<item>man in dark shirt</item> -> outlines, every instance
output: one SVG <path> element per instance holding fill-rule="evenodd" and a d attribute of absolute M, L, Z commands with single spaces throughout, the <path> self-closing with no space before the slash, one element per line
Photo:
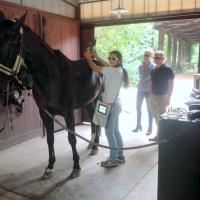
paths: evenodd
<path fill-rule="evenodd" d="M 149 105 L 153 115 L 154 116 L 157 127 L 157 133 L 155 137 L 148 140 L 153 141 L 158 141 L 159 139 L 159 134 L 158 136 L 159 130 L 159 121 L 162 114 L 166 112 L 166 107 L 169 106 L 172 93 L 173 90 L 174 74 L 173 70 L 168 66 L 165 64 L 164 53 L 163 51 L 156 51 L 154 55 L 154 61 L 156 65 L 155 70 L 154 68 L 151 72 L 151 93 L 149 99 Z"/>

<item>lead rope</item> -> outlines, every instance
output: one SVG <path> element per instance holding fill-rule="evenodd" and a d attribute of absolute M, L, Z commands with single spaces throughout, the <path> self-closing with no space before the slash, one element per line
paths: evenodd
<path fill-rule="evenodd" d="M 80 135 L 72 130 L 68 128 L 64 125 L 57 119 L 53 117 L 53 115 L 42 106 L 39 104 L 38 104 L 41 109 L 47 114 L 47 116 L 54 120 L 54 121 L 64 129 L 71 133 L 72 135 L 76 136 L 92 145 L 95 145 L 106 149 L 117 150 L 130 150 L 142 148 L 148 147 L 152 146 L 166 143 L 178 136 L 182 135 L 183 134 L 190 129 L 196 125 L 191 125 L 180 131 L 176 134 L 167 138 L 164 139 L 157 142 L 155 142 L 148 144 L 141 145 L 137 146 L 127 147 L 120 148 L 111 146 L 108 146 L 96 143 L 89 140 Z"/>

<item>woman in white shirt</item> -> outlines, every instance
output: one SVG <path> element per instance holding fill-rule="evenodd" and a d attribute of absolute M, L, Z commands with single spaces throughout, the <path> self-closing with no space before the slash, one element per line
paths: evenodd
<path fill-rule="evenodd" d="M 118 51 L 114 51 L 110 52 L 108 59 L 110 63 L 108 63 L 98 56 L 94 49 L 91 53 L 86 49 L 85 56 L 91 69 L 95 71 L 104 75 L 105 85 L 104 91 L 101 97 L 102 97 L 102 102 L 112 106 L 111 107 L 108 117 L 107 122 L 105 129 L 106 136 L 108 141 L 108 144 L 112 147 L 123 148 L 123 142 L 121 134 L 118 127 L 118 123 L 119 115 L 121 111 L 121 107 L 120 102 L 118 97 L 121 86 L 128 87 L 128 75 L 126 71 L 122 65 L 122 54 Z M 125 162 L 125 158 L 121 149 L 116 150 L 111 148 L 109 158 L 105 161 L 101 162 L 101 166 L 106 167 L 113 167 Z M 102 66 L 96 64 L 92 59 L 93 57 L 97 59 L 101 64 Z"/>

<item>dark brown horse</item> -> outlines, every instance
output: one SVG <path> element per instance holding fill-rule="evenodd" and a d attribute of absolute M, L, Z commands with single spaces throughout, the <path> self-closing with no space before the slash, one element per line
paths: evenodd
<path fill-rule="evenodd" d="M 102 88 L 102 84 L 100 76 L 92 71 L 89 67 L 86 60 L 82 59 L 78 61 L 71 61 L 58 50 L 54 50 L 44 42 L 28 27 L 24 23 L 26 14 L 15 22 L 4 18 L 4 14 L 0 12 L 0 75 L 0 79 L 3 80 L 7 79 L 16 81 L 19 85 L 21 82 L 23 86 L 29 89 L 31 88 L 35 101 L 39 108 L 39 112 L 47 131 L 47 140 L 49 151 L 49 162 L 44 174 L 43 177 L 48 178 L 52 171 L 55 162 L 54 145 L 54 123 L 53 119 L 49 117 L 43 109 L 44 109 L 51 113 L 53 116 L 60 115 L 64 117 L 67 127 L 73 131 L 74 131 L 74 109 L 82 107 L 86 105 L 90 111 L 91 118 L 93 110 L 90 106 L 98 96 Z M 74 165 L 72 170 L 71 177 L 76 177 L 80 175 L 79 155 L 76 148 L 76 137 L 72 134 L 68 132 L 68 140 L 72 148 Z M 16 60 L 18 56 L 20 61 Z"/>

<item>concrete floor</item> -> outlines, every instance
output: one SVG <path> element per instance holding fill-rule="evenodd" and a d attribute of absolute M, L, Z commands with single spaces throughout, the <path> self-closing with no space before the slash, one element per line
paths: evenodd
<path fill-rule="evenodd" d="M 157 146 L 125 152 L 126 159 L 126 163 L 116 168 L 110 169 L 106 169 L 100 166 L 100 162 L 108 157 L 108 150 L 100 148 L 98 156 L 89 156 L 89 151 L 85 142 L 78 140 L 78 150 L 81 158 L 80 162 L 82 169 L 80 177 L 72 180 L 68 180 L 68 176 L 72 168 L 72 156 L 70 148 L 67 142 L 67 133 L 63 131 L 56 134 L 55 141 L 55 147 L 57 160 L 55 166 L 54 176 L 50 180 L 42 181 L 41 182 L 40 177 L 47 164 L 47 149 L 46 140 L 39 138 L 34 139 L 15 146 L 15 147 L 2 151 L 0 157 L 1 162 L 0 169 L 0 187 L 7 190 L 23 196 L 30 199 L 59 200 L 75 200 L 106 199 L 117 200 L 137 200 L 147 199 L 151 200 L 156 199 L 157 177 Z M 148 141 L 143 133 L 139 133 L 134 135 L 130 132 L 126 132 L 126 136 L 124 142 L 127 146 L 133 146 L 145 143 L 149 142 Z M 90 133 L 90 129 L 88 125 L 76 126 L 76 131 L 89 138 Z M 102 144 L 107 144 L 104 134 L 102 132 L 101 141 Z"/>
<path fill-rule="evenodd" d="M 100 162 L 108 157 L 109 150 L 105 149 L 100 149 L 98 155 L 94 156 L 89 156 L 89 150 L 87 150 L 87 143 L 79 139 L 78 140 L 77 148 L 80 155 L 81 172 L 81 176 L 75 179 L 68 180 L 68 176 L 72 169 L 72 155 L 70 147 L 67 140 L 67 134 L 64 130 L 55 134 L 55 147 L 57 162 L 56 160 L 54 175 L 51 179 L 43 181 L 40 178 L 47 164 L 48 156 L 48 151 L 46 143 L 46 139 L 40 138 L 36 138 L 7 149 L 0 152 L 0 200 L 74 200 L 127 200 L 157 200 L 157 171 L 158 155 L 157 146 L 148 147 L 143 149 L 131 150 L 125 152 L 126 162 L 118 167 L 110 169 L 106 169 L 100 166 Z M 123 111 L 120 116 L 120 129 L 123 136 L 124 146 L 134 146 L 149 143 L 148 138 L 145 134 L 147 126 L 145 123 L 147 120 L 145 105 L 143 108 L 143 132 L 137 133 L 130 132 L 135 126 L 136 117 L 135 106 L 136 89 L 132 89 L 128 91 L 122 91 L 123 102 Z M 184 102 L 184 99 L 192 87 L 193 82 L 191 80 L 188 82 L 177 79 L 175 86 L 175 90 L 172 99 L 172 105 L 177 105 L 181 106 L 180 101 Z M 89 139 L 90 137 L 90 127 L 85 124 L 76 126 L 76 132 Z M 108 144 L 103 131 L 100 140 L 102 144 Z M 183 82 L 185 85 L 183 90 Z M 155 131 L 155 123 L 154 125 L 154 133 Z M 179 96 L 179 101 L 176 97 Z"/>

